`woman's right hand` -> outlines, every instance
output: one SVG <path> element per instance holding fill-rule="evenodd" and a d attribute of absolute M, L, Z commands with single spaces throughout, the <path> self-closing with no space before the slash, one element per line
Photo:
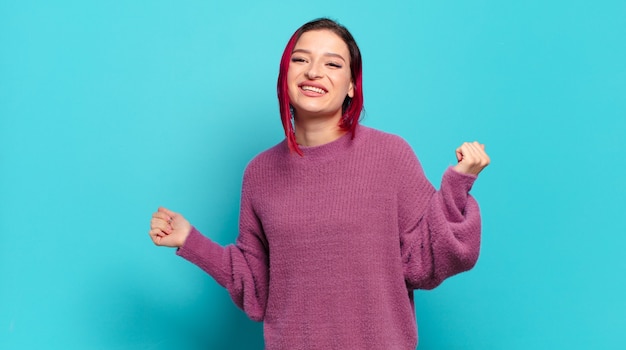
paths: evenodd
<path fill-rule="evenodd" d="M 179 214 L 162 207 L 160 207 L 152 216 L 149 234 L 152 240 L 157 246 L 176 247 L 181 247 L 185 242 L 191 230 L 191 225 L 183 216 Z"/>

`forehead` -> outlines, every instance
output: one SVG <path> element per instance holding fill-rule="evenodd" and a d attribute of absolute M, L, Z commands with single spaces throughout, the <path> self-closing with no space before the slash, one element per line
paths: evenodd
<path fill-rule="evenodd" d="M 347 44 L 343 40 L 342 38 L 332 31 L 323 29 L 324 30 L 315 30 L 304 32 L 299 38 L 293 50 L 301 49 L 313 52 L 318 51 L 340 54 L 347 59 L 349 59 L 349 52 Z"/>

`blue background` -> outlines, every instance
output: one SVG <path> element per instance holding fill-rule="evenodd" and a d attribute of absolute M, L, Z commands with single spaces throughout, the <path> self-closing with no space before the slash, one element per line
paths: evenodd
<path fill-rule="evenodd" d="M 484 226 L 481 258 L 473 271 L 451 278 L 435 290 L 416 294 L 421 349 L 626 349 L 625 213 L 626 180 L 626 1 L 326 1 L 287 3 L 276 1 L 34 1 L 0 0 L 0 349 L 262 349 L 262 325 L 249 320 L 233 305 L 226 292 L 198 268 L 175 256 L 172 249 L 154 247 L 147 234 L 151 213 L 162 204 L 182 213 L 203 232 L 223 245 L 235 241 L 240 185 L 244 165 L 258 152 L 282 140 L 275 90 L 279 58 L 291 33 L 304 22 L 323 15 L 337 19 L 353 31 L 364 57 L 365 124 L 404 136 L 414 147 L 430 180 L 437 186 L 445 168 L 454 162 L 454 149 L 464 140 L 485 142 L 492 161 L 472 190 L 482 207 Z"/>

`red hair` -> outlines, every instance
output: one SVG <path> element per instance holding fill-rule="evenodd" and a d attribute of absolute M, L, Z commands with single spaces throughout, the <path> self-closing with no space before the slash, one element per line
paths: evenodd
<path fill-rule="evenodd" d="M 363 108 L 362 75 L 362 63 L 360 51 L 354 39 L 348 30 L 343 26 L 332 20 L 325 18 L 321 18 L 307 23 L 302 26 L 292 35 L 285 48 L 281 58 L 277 86 L 277 90 L 280 115 L 286 138 L 289 149 L 300 155 L 303 155 L 296 141 L 292 119 L 293 109 L 290 102 L 288 91 L 287 74 L 289 67 L 292 53 L 298 40 L 303 33 L 313 30 L 330 30 L 339 36 L 347 44 L 350 55 L 350 60 L 351 76 L 354 88 L 354 93 L 352 98 L 346 96 L 342 108 L 342 118 L 339 125 L 341 129 L 351 132 L 353 139 Z"/>

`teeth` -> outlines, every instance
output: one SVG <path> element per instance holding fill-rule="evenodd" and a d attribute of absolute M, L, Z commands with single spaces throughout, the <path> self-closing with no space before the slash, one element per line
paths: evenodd
<path fill-rule="evenodd" d="M 320 94 L 324 94 L 326 92 L 323 89 L 311 86 L 301 86 L 302 90 L 315 92 Z"/>

